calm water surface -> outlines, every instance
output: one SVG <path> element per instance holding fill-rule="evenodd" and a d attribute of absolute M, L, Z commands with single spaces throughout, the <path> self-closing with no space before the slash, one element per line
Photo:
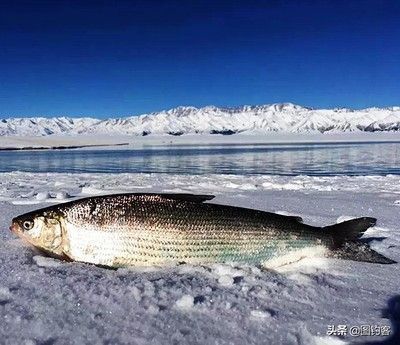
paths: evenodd
<path fill-rule="evenodd" d="M 318 144 L 284 145 L 206 146 L 166 147 L 167 148 L 153 147 L 134 150 L 123 149 L 117 150 L 57 150 L 35 151 L 0 151 L 0 172 L 22 171 L 36 172 L 89 173 L 93 172 L 106 173 L 119 173 L 123 172 L 144 173 L 205 174 L 215 173 L 220 174 L 241 174 L 316 175 L 324 176 L 335 175 L 373 175 L 400 174 L 400 143 L 366 143 L 361 144 Z"/>

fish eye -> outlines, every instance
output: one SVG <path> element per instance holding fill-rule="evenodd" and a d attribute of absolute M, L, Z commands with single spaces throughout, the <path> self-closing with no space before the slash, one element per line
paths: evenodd
<path fill-rule="evenodd" d="M 24 230 L 28 231 L 32 229 L 34 225 L 34 221 L 32 220 L 25 220 L 22 225 L 24 229 Z"/>

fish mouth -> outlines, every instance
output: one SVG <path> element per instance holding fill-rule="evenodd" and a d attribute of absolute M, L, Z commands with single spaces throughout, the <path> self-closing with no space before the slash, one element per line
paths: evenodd
<path fill-rule="evenodd" d="M 17 233 L 19 228 L 18 224 L 14 221 L 12 221 L 10 228 L 9 226 L 10 231 L 16 234 Z"/>

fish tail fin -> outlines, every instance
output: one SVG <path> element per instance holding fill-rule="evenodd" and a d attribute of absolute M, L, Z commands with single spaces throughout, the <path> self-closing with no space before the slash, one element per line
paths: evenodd
<path fill-rule="evenodd" d="M 392 260 L 373 250 L 366 244 L 360 241 L 359 240 L 367 229 L 374 226 L 377 220 L 375 218 L 367 217 L 363 217 L 342 222 L 342 223 L 332 225 L 323 228 L 323 231 L 327 231 L 330 235 L 331 241 L 330 247 L 331 251 L 329 256 L 342 259 L 357 261 L 384 264 L 392 264 L 397 262 Z"/>

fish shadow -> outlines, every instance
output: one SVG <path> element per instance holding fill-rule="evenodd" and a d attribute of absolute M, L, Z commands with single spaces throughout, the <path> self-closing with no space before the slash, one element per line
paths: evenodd
<path fill-rule="evenodd" d="M 371 341 L 373 342 L 368 341 L 363 344 L 368 345 L 396 345 L 400 344 L 400 295 L 397 295 L 389 299 L 387 308 L 382 310 L 382 317 L 391 320 L 391 332 L 390 336 L 386 337 L 381 341 Z"/>
<path fill-rule="evenodd" d="M 368 238 L 364 238 L 358 239 L 358 241 L 368 245 L 372 242 L 375 241 L 382 242 L 383 240 L 387 238 L 388 237 L 366 237 Z"/>

